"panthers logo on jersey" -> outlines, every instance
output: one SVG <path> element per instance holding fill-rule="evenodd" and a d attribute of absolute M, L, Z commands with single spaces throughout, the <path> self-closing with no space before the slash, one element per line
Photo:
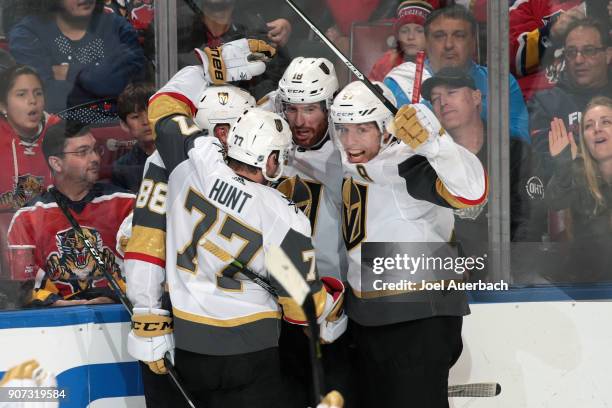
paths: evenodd
<path fill-rule="evenodd" d="M 367 195 L 368 185 L 356 182 L 351 178 L 349 179 L 344 179 L 342 189 L 343 208 L 342 213 L 342 221 L 343 219 L 342 229 L 346 247 L 348 251 L 359 245 L 366 237 Z"/>
<path fill-rule="evenodd" d="M 101 286 L 91 282 L 103 279 L 103 274 L 92 255 L 88 250 L 83 240 L 77 235 L 73 229 L 70 229 L 56 233 L 56 243 L 58 251 L 50 254 L 47 260 L 47 270 L 50 278 L 54 281 L 60 281 L 71 286 L 71 292 L 74 293 L 84 290 L 90 287 Z M 89 228 L 82 227 L 82 231 L 85 236 L 94 246 L 102 256 L 106 267 L 111 274 L 115 274 L 119 273 L 114 254 L 107 248 L 103 248 L 101 235 L 97 230 Z"/>
<path fill-rule="evenodd" d="M 303 179 L 297 175 L 292 177 L 283 179 L 279 185 L 275 188 L 296 204 L 296 207 L 300 209 L 308 218 L 310 221 L 312 233 L 314 235 L 317 219 L 318 209 L 323 186 L 319 183 Z"/>

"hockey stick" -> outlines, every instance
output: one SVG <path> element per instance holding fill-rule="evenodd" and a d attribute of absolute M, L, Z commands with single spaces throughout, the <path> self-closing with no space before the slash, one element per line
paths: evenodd
<path fill-rule="evenodd" d="M 202 245 L 206 251 L 208 251 L 224 262 L 226 262 L 238 268 L 242 274 L 253 281 L 264 289 L 274 297 L 279 298 L 275 288 L 264 278 L 236 259 L 230 254 L 219 246 L 206 239 Z"/>
<path fill-rule="evenodd" d="M 314 402 L 315 406 L 322 400 L 322 387 L 324 383 L 324 375 L 321 362 L 321 353 L 319 339 L 319 327 L 317 322 L 314 301 L 309 286 L 291 261 L 282 249 L 278 247 L 271 246 L 265 259 L 266 266 L 271 275 L 277 280 L 295 302 L 302 307 L 302 309 L 307 318 L 310 330 L 309 344 L 313 381 Z"/>
<path fill-rule="evenodd" d="M 415 77 L 413 85 L 412 100 L 411 99 L 412 104 L 418 103 L 420 99 L 421 87 L 422 76 L 424 65 L 425 55 L 425 51 L 418 51 L 416 57 L 415 64 L 416 62 L 415 73 Z"/>
<path fill-rule="evenodd" d="M 452 385 L 448 387 L 448 397 L 493 397 L 499 395 L 501 392 L 501 384 L 492 382 L 494 383 L 476 383 L 457 385 Z"/>
<path fill-rule="evenodd" d="M 377 87 L 357 68 L 353 64 L 316 26 L 292 0 L 284 0 L 302 19 L 318 37 L 322 40 L 353 73 L 359 80 L 365 84 L 368 88 L 385 106 L 394 116 L 397 112 L 397 108 L 393 104 L 393 103 L 386 98 L 378 87 Z"/>
<path fill-rule="evenodd" d="M 194 13 L 195 14 L 200 17 L 204 14 L 201 8 L 192 0 L 183 0 Z"/>
<path fill-rule="evenodd" d="M 49 190 L 52 194 L 57 204 L 71 225 L 76 234 L 83 242 L 85 246 L 96 262 L 102 273 L 130 316 L 133 316 L 133 306 L 132 304 L 108 270 L 99 252 L 84 234 L 80 226 L 67 207 L 66 202 L 55 187 Z M 164 357 L 164 363 L 169 375 L 180 392 L 188 404 L 192 408 L 196 408 L 191 398 L 181 383 L 174 367 L 170 360 L 168 351 Z"/>

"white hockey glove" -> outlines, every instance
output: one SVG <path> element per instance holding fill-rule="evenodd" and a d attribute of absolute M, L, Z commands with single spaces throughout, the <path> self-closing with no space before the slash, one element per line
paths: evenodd
<path fill-rule="evenodd" d="M 345 288 L 342 281 L 331 277 L 322 277 L 321 280 L 327 292 L 327 299 L 324 311 L 318 319 L 320 330 L 319 334 L 321 343 L 326 344 L 331 343 L 340 337 L 346 330 L 348 323 L 348 318 L 343 311 L 344 292 Z"/>
<path fill-rule="evenodd" d="M 344 400 L 342 396 L 339 392 L 334 390 L 328 393 L 321 402 L 317 406 L 317 408 L 343 408 L 344 404 Z"/>
<path fill-rule="evenodd" d="M 30 360 L 11 368 L 5 373 L 0 383 L 0 387 L 12 388 L 29 387 L 42 387 L 57 388 L 57 381 L 55 375 L 44 370 L 36 360 Z M 48 400 L 44 402 L 40 401 L 10 401 L 0 401 L 0 408 L 52 408 L 56 408 L 60 404 L 56 401 L 50 401 Z"/>
<path fill-rule="evenodd" d="M 164 363 L 164 355 L 169 352 L 171 362 L 173 361 L 174 351 L 173 322 L 169 312 L 163 309 L 147 308 L 133 308 L 132 329 L 128 336 L 128 351 L 131 356 L 146 363 L 153 372 L 157 374 L 167 374 L 167 369 Z"/>
<path fill-rule="evenodd" d="M 261 40 L 247 39 L 240 39 L 225 44 L 217 48 L 213 48 L 207 47 L 203 50 L 195 49 L 196 54 L 202 63 L 207 80 L 213 84 L 218 85 L 233 81 L 249 80 L 254 76 L 262 74 L 266 68 L 262 58 L 274 57 L 276 49 L 265 42 Z"/>
<path fill-rule="evenodd" d="M 439 148 L 439 137 L 446 133 L 432 111 L 422 104 L 411 104 L 402 106 L 396 114 L 394 120 L 395 136 L 403 142 L 408 145 L 418 154 L 427 157 L 433 157 L 437 155 Z"/>

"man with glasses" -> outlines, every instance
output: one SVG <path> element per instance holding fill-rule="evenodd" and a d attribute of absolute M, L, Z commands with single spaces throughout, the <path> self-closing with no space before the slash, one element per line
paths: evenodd
<path fill-rule="evenodd" d="M 124 284 L 116 251 L 116 235 L 121 222 L 132 210 L 135 196 L 109 184 L 98 183 L 100 164 L 100 148 L 88 127 L 63 122 L 49 129 L 43 142 L 42 149 L 53 176 L 54 187 L 34 199 L 15 214 L 9 228 L 8 237 L 11 265 L 15 279 L 24 281 L 21 304 L 36 306 L 61 306 L 113 302 L 117 300 L 102 272 L 82 241 L 75 233 L 66 217 L 58 206 L 56 199 L 64 201 L 85 235 L 101 254 L 109 271 L 123 288 Z"/>
<path fill-rule="evenodd" d="M 556 118 L 563 120 L 566 129 L 572 132 L 578 143 L 580 116 L 587 103 L 595 96 L 605 96 L 612 97 L 612 83 L 610 79 L 608 65 L 612 58 L 612 49 L 609 45 L 608 33 L 599 22 L 591 19 L 584 19 L 572 23 L 568 28 L 564 43 L 564 56 L 566 67 L 563 79 L 553 88 L 537 93 L 528 105 L 530 116 L 530 128 L 534 149 L 540 160 L 541 174 L 548 180 L 552 172 L 548 143 L 548 134 L 551 128 L 551 122 Z"/>

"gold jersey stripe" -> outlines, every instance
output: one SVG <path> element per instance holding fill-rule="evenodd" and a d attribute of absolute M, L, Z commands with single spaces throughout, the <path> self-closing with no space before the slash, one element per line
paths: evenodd
<path fill-rule="evenodd" d="M 135 253 L 144 254 L 165 261 L 165 232 L 161 230 L 154 228 L 137 225 L 133 227 L 132 235 L 128 243 L 126 253 L 130 252 Z"/>
<path fill-rule="evenodd" d="M 193 113 L 189 104 L 184 101 L 182 101 L 171 95 L 161 93 L 163 94 L 156 95 L 149 105 L 148 110 L 148 116 L 151 128 L 155 139 L 156 135 L 155 130 L 156 128 L 156 122 L 161 119 L 170 115 L 179 114 L 191 117 Z"/>
<path fill-rule="evenodd" d="M 479 199 L 475 200 L 470 200 L 460 197 L 455 196 L 451 194 L 443 183 L 439 178 L 436 181 L 436 186 L 435 186 L 437 194 L 445 200 L 449 204 L 453 207 L 458 209 L 467 208 L 477 205 L 483 202 L 487 196 L 489 187 L 488 182 L 488 178 L 485 173 L 485 192 Z"/>
<path fill-rule="evenodd" d="M 188 312 L 182 311 L 173 306 L 173 313 L 175 317 L 192 322 L 202 324 L 219 327 L 235 327 L 265 319 L 280 319 L 281 315 L 280 312 L 276 311 L 261 312 L 246 316 L 229 319 L 218 319 L 196 315 Z"/>

